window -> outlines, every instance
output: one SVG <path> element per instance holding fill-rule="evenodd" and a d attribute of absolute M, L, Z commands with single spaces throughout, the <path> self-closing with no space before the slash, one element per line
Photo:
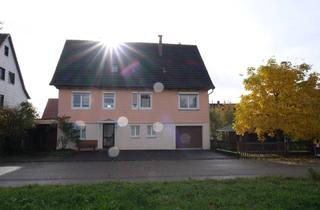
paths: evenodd
<path fill-rule="evenodd" d="M 142 93 L 141 95 L 140 93 L 140 108 L 151 108 L 151 94 Z"/>
<path fill-rule="evenodd" d="M 147 125 L 147 137 L 155 137 L 156 135 L 156 133 L 154 129 L 153 130 L 153 125 Z"/>
<path fill-rule="evenodd" d="M 197 93 L 186 94 L 182 93 L 184 94 L 179 94 L 179 109 L 199 109 L 199 94 Z"/>
<path fill-rule="evenodd" d="M 77 109 L 89 109 L 90 107 L 90 93 L 84 92 L 74 92 L 72 95 L 72 108 Z"/>
<path fill-rule="evenodd" d="M 86 126 L 84 125 L 78 126 L 80 125 L 74 124 L 74 128 L 78 130 L 79 132 L 79 139 L 81 140 L 85 140 L 86 138 Z"/>
<path fill-rule="evenodd" d="M 137 109 L 138 109 L 139 105 L 138 104 L 139 98 L 139 94 L 137 93 L 133 93 L 132 96 L 132 108 Z"/>
<path fill-rule="evenodd" d="M 114 109 L 115 107 L 115 93 L 104 93 L 103 96 L 103 108 L 106 109 Z"/>
<path fill-rule="evenodd" d="M 5 80 L 5 69 L 1 67 L 0 68 L 0 78 L 1 80 Z"/>
<path fill-rule="evenodd" d="M 140 126 L 138 125 L 132 125 L 131 128 L 131 137 L 139 137 L 140 135 Z"/>
<path fill-rule="evenodd" d="M 0 107 L 3 107 L 4 105 L 4 95 L 1 95 L 0 93 Z"/>
<path fill-rule="evenodd" d="M 112 72 L 114 73 L 119 71 L 119 67 L 118 64 L 112 64 L 111 71 Z"/>
<path fill-rule="evenodd" d="M 9 83 L 14 84 L 15 84 L 15 74 L 11 72 L 9 72 Z"/>
<path fill-rule="evenodd" d="M 152 105 L 152 97 L 151 93 L 133 93 L 132 96 L 132 108 L 135 109 L 151 109 Z"/>
<path fill-rule="evenodd" d="M 4 51 L 5 49 L 4 54 L 5 56 L 9 56 L 9 47 L 7 46 L 5 46 Z"/>

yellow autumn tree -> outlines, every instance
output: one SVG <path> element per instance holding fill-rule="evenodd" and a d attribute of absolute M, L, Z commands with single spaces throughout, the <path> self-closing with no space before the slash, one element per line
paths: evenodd
<path fill-rule="evenodd" d="M 312 67 L 306 64 L 297 65 L 293 65 L 289 62 L 285 62 L 277 63 L 275 59 L 269 59 L 266 65 L 262 65 L 258 68 L 248 68 L 248 76 L 244 81 L 244 86 L 248 94 L 241 97 L 241 101 L 236 107 L 234 127 L 238 135 L 243 135 L 246 133 L 257 133 L 260 140 L 264 140 L 263 136 L 266 134 L 273 136 L 276 131 L 282 131 L 288 136 L 295 139 L 304 140 L 320 139 L 320 87 L 319 83 L 320 79 L 318 74 L 310 71 Z"/>

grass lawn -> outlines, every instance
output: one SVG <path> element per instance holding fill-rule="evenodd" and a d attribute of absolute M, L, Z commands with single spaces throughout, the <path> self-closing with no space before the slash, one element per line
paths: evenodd
<path fill-rule="evenodd" d="M 320 209 L 320 182 L 305 178 L 293 178 L 265 177 L 261 178 L 222 180 L 215 180 L 171 182 L 121 183 L 115 182 L 85 185 L 68 185 L 30 186 L 15 188 L 0 188 L 0 210 L 11 209 L 74 209 L 167 209 L 190 209 L 194 210 L 203 209 L 305 209 Z"/>

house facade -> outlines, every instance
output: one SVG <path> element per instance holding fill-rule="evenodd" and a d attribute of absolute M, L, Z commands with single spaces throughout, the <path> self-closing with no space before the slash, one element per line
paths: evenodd
<path fill-rule="evenodd" d="M 18 105 L 22 102 L 26 101 L 30 98 L 25 88 L 22 76 L 18 62 L 15 52 L 10 34 L 0 34 L 0 107 L 6 106 L 13 107 Z"/>
<path fill-rule="evenodd" d="M 124 43 L 115 48 L 110 48 L 98 42 L 73 40 L 67 40 L 65 45 L 52 80 L 50 84 L 59 89 L 58 110 L 58 116 L 69 116 L 71 121 L 80 130 L 80 139 L 84 141 L 97 141 L 97 148 L 102 149 L 116 146 L 121 150 L 164 150 L 187 149 L 210 149 L 209 130 L 209 114 L 208 91 L 214 88 L 197 47 L 193 45 L 180 45 L 157 43 Z M 70 143 L 69 147 L 74 148 Z"/>

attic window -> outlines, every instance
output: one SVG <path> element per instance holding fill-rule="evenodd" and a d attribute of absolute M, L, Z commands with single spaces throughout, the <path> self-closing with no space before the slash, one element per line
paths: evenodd
<path fill-rule="evenodd" d="M 9 83 L 11 84 L 15 84 L 15 74 L 11 72 L 9 72 Z"/>
<path fill-rule="evenodd" d="M 111 72 L 113 72 L 114 73 L 119 71 L 119 67 L 118 64 L 112 64 Z"/>
<path fill-rule="evenodd" d="M 1 67 L 0 68 L 0 78 L 1 80 L 5 80 L 5 69 Z"/>
<path fill-rule="evenodd" d="M 5 56 L 9 56 L 9 47 L 7 46 L 5 46 L 4 51 L 5 49 L 4 54 Z"/>

